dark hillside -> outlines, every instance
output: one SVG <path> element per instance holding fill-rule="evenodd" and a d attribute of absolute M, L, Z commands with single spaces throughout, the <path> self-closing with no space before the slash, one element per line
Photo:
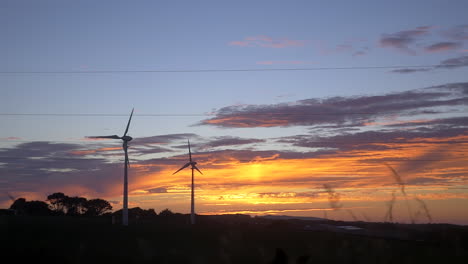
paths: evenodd
<path fill-rule="evenodd" d="M 47 263 L 427 263 L 465 263 L 468 256 L 468 228 L 450 225 L 408 225 L 332 222 L 333 221 L 272 220 L 242 216 L 200 216 L 198 224 L 193 228 L 185 223 L 188 217 L 178 214 L 179 222 L 161 217 L 130 222 L 130 226 L 126 228 L 119 225 L 111 225 L 111 217 L 101 217 L 89 218 L 79 217 L 1 216 L 1 246 L 3 258 L 11 257 L 20 263 L 31 257 Z M 340 228 L 345 225 L 362 226 L 361 230 L 348 230 Z M 403 237 L 385 236 L 394 233 L 407 234 Z"/>

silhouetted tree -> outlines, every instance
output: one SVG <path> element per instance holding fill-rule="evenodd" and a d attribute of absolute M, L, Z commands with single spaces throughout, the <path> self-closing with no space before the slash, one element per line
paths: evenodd
<path fill-rule="evenodd" d="M 50 204 L 50 208 L 55 212 L 58 214 L 65 214 L 67 213 L 66 210 L 65 200 L 69 197 L 60 192 L 59 192 L 51 194 L 47 198 L 47 200 Z"/>
<path fill-rule="evenodd" d="M 22 214 L 24 210 L 24 206 L 26 203 L 26 199 L 24 198 L 17 198 L 9 208 L 15 211 L 15 214 Z"/>
<path fill-rule="evenodd" d="M 83 197 L 79 197 L 75 196 L 76 197 L 68 197 L 64 199 L 64 203 L 67 209 L 67 215 L 75 216 L 78 215 L 82 215 L 86 213 L 87 207 L 86 209 L 87 199 Z"/>
<path fill-rule="evenodd" d="M 130 208 L 128 209 L 129 217 L 132 218 L 147 218 L 156 217 L 157 215 L 154 209 L 148 209 L 146 210 L 139 207 L 133 207 L 135 208 Z M 119 210 L 114 212 L 113 215 L 119 218 L 120 218 L 122 214 L 122 210 L 121 209 Z"/>
<path fill-rule="evenodd" d="M 86 205 L 86 215 L 93 216 L 99 216 L 111 211 L 112 210 L 112 206 L 111 205 L 108 201 L 101 199 L 97 198 L 99 199 L 92 199 L 87 201 L 85 207 Z"/>
<path fill-rule="evenodd" d="M 43 216 L 52 214 L 48 204 L 42 201 L 27 201 L 24 205 L 24 210 L 25 214 L 30 215 L 41 215 Z"/>
<path fill-rule="evenodd" d="M 157 214 L 154 209 L 150 209 L 152 208 L 145 210 L 145 216 L 149 217 L 153 217 L 157 216 Z"/>
<path fill-rule="evenodd" d="M 159 216 L 165 217 L 169 217 L 174 215 L 174 213 L 170 210 L 167 208 L 163 210 L 159 213 Z"/>
<path fill-rule="evenodd" d="M 14 201 L 12 205 L 11 204 L 10 209 L 15 210 L 16 214 L 23 215 L 50 215 L 51 212 L 48 204 L 42 201 L 28 201 L 27 202 L 25 198 L 18 198 L 18 199 Z"/>
<path fill-rule="evenodd" d="M 157 215 L 154 210 L 155 209 L 147 209 L 149 210 L 141 209 L 140 207 L 137 207 L 129 209 L 129 216 L 131 213 L 132 217 L 143 218 L 153 217 Z"/>

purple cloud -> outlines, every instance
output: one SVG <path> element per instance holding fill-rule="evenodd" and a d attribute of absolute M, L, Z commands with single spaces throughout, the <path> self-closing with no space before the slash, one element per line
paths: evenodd
<path fill-rule="evenodd" d="M 398 50 L 408 54 L 415 55 L 415 51 L 409 46 L 415 43 L 419 37 L 429 34 L 431 27 L 427 26 L 422 26 L 411 30 L 407 30 L 394 33 L 390 34 L 383 34 L 379 41 L 381 47 L 388 48 L 394 48 Z"/>
<path fill-rule="evenodd" d="M 402 69 L 397 69 L 390 71 L 393 73 L 400 73 L 405 74 L 419 72 L 425 72 L 432 71 L 432 68 L 400 68 Z"/>
<path fill-rule="evenodd" d="M 468 105 L 468 98 L 464 93 L 468 87 L 468 83 L 457 83 L 414 90 L 377 96 L 335 97 L 324 99 L 307 99 L 288 103 L 265 105 L 227 106 L 217 111 L 215 117 L 201 121 L 198 125 L 210 125 L 220 127 L 277 127 L 300 126 L 335 125 L 342 127 L 362 126 L 378 118 L 394 114 L 404 115 L 420 113 L 428 108 L 447 106 Z"/>
<path fill-rule="evenodd" d="M 229 136 L 226 136 L 222 137 L 218 137 L 204 144 L 203 148 L 213 148 L 218 147 L 233 146 L 244 145 L 248 144 L 266 142 L 264 141 L 266 140 L 249 138 L 250 139 L 235 137 Z"/>
<path fill-rule="evenodd" d="M 436 69 L 454 69 L 468 66 L 468 56 L 466 55 L 464 56 L 447 59 L 442 61 L 438 64 L 431 67 L 423 68 L 404 68 L 396 69 L 389 72 L 391 73 L 397 73 L 404 74 L 420 72 L 428 72 L 432 71 Z"/>
<path fill-rule="evenodd" d="M 468 54 L 467 56 L 463 56 L 455 58 L 448 59 L 441 62 L 440 65 L 436 66 L 436 68 L 441 68 L 450 69 L 464 67 L 468 66 Z"/>
<path fill-rule="evenodd" d="M 147 137 L 140 138 L 136 138 L 130 143 L 134 146 L 146 146 L 157 145 L 161 144 L 164 145 L 175 142 L 176 141 L 185 140 L 192 138 L 196 138 L 199 136 L 198 135 L 191 133 L 184 133 L 180 134 L 172 134 L 162 135 Z"/>
<path fill-rule="evenodd" d="M 460 41 L 468 40 L 468 25 L 464 24 L 466 25 L 460 25 L 450 28 L 446 30 L 442 31 L 442 35 L 450 39 Z"/>
<path fill-rule="evenodd" d="M 431 140 L 434 138 L 448 138 L 465 135 L 468 128 L 468 118 L 464 117 L 457 118 L 437 119 L 424 122 L 414 123 L 406 123 L 398 125 L 389 125 L 380 130 L 350 133 L 343 133 L 339 135 L 327 136 L 316 136 L 315 134 L 299 135 L 288 137 L 277 138 L 277 142 L 291 144 L 299 147 L 316 148 L 333 149 L 341 151 L 360 150 L 376 150 L 395 149 L 405 144 L 411 144 L 420 143 L 437 145 L 439 144 L 446 145 L 467 144 L 466 140 L 452 139 L 454 140 L 437 141 Z M 400 129 L 402 128 L 412 128 L 410 129 Z"/>
<path fill-rule="evenodd" d="M 453 50 L 457 49 L 462 47 L 462 44 L 458 42 L 439 42 L 426 47 L 425 46 L 425 51 L 430 52 L 439 52 Z"/>
<path fill-rule="evenodd" d="M 67 189 L 67 186 L 78 186 L 71 195 L 80 195 L 84 188 L 94 194 L 102 193 L 111 188 L 119 180 L 113 176 L 121 172 L 121 164 L 109 163 L 106 159 L 98 158 L 88 158 L 78 157 L 72 153 L 81 149 L 82 146 L 75 144 L 71 144 L 44 142 L 29 142 L 20 144 L 12 148 L 4 149 L 0 149 L 0 162 L 5 164 L 0 167 L 4 180 L 9 184 L 3 186 L 0 191 L 17 191 L 19 187 L 24 192 L 42 192 L 48 194 L 61 189 Z"/>

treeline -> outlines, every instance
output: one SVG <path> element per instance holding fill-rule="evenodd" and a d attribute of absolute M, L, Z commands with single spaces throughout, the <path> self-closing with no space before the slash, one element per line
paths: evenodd
<path fill-rule="evenodd" d="M 50 195 L 48 195 L 46 201 L 28 201 L 24 198 L 19 198 L 13 201 L 13 202 L 8 210 L 1 210 L 0 214 L 28 215 L 35 216 L 117 216 L 122 216 L 122 210 L 112 212 L 112 205 L 108 201 L 99 198 L 87 200 L 87 198 L 75 196 L 68 196 L 61 192 L 57 192 Z M 139 206 L 134 208 L 129 208 L 129 214 L 130 218 L 150 218 L 158 216 L 154 209 L 141 209 Z M 168 209 L 164 209 L 159 214 L 159 216 L 166 217 L 171 216 L 175 217 L 182 216 L 182 214 L 174 213 Z"/>
<path fill-rule="evenodd" d="M 61 192 L 57 192 L 47 196 L 47 201 L 28 201 L 24 198 L 17 198 L 12 204 L 9 209 L 16 215 L 48 215 L 87 216 L 99 216 L 112 212 L 112 206 L 108 201 L 98 198 L 89 200 L 83 197 L 74 196 L 70 197 Z"/>

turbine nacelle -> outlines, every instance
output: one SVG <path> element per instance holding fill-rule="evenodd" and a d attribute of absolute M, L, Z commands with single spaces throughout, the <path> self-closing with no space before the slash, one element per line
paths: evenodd
<path fill-rule="evenodd" d="M 133 138 L 130 136 L 124 135 L 126 136 L 121 137 L 122 140 L 128 142 L 132 140 Z"/>
<path fill-rule="evenodd" d="M 193 161 L 192 158 L 190 147 L 190 142 L 188 142 L 189 156 L 189 162 L 187 163 L 179 169 L 173 173 L 173 175 L 186 168 L 190 166 L 192 170 L 197 170 L 200 174 L 204 174 L 196 167 L 197 162 Z"/>

